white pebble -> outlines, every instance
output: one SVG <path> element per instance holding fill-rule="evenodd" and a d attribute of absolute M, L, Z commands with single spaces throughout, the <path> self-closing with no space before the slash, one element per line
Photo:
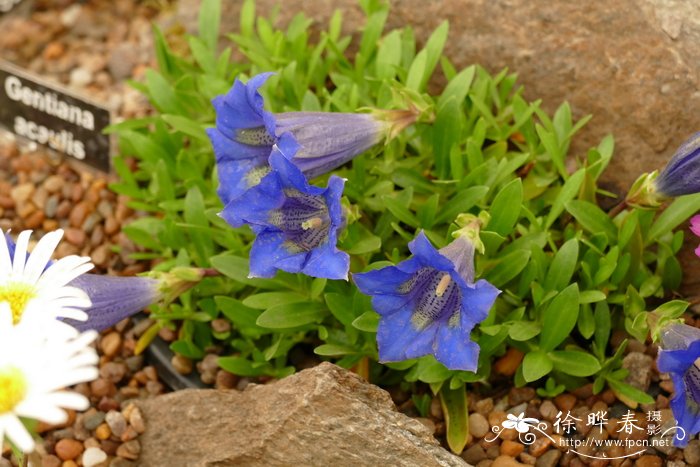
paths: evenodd
<path fill-rule="evenodd" d="M 103 462 L 107 459 L 107 454 L 99 448 L 95 447 L 88 447 L 84 452 L 82 458 L 82 462 L 84 467 L 92 467 Z"/>

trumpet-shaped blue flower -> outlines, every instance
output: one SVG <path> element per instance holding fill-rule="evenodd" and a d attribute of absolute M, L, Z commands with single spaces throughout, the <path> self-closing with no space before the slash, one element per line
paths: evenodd
<path fill-rule="evenodd" d="M 673 156 L 666 166 L 654 181 L 655 188 L 657 192 L 667 197 L 675 197 L 700 192 L 700 132 L 698 132 L 683 143 Z"/>
<path fill-rule="evenodd" d="M 344 223 L 340 200 L 345 180 L 335 176 L 330 176 L 327 189 L 309 185 L 303 173 L 275 149 L 268 160 L 272 170 L 257 184 L 227 204 L 220 215 L 230 224 L 249 223 L 257 236 L 250 253 L 250 277 L 271 277 L 279 270 L 295 273 L 300 272 L 310 276 L 334 279 L 347 279 L 349 264 L 349 256 L 336 248 L 338 232 Z"/>
<path fill-rule="evenodd" d="M 122 320 L 142 311 L 150 305 L 157 302 L 163 298 L 162 283 L 154 278 L 140 276 L 126 277 L 89 274 L 85 274 L 71 281 L 70 285 L 84 291 L 91 300 L 92 305 L 84 310 L 88 316 L 87 322 L 69 321 L 69 323 L 80 331 L 93 330 L 101 331 L 110 327 Z"/>
<path fill-rule="evenodd" d="M 265 73 L 254 76 L 245 85 L 237 79 L 229 92 L 212 100 L 216 113 L 216 126 L 207 130 L 215 152 L 219 181 L 218 193 L 224 205 L 256 184 L 269 172 L 268 159 L 274 145 L 310 179 L 333 170 L 378 143 L 387 134 L 396 132 L 414 121 L 415 115 L 408 111 L 390 111 L 374 114 L 333 113 L 329 112 L 292 112 L 273 114 L 264 109 L 264 101 L 258 90 L 272 73 Z"/>
<path fill-rule="evenodd" d="M 660 372 L 669 372 L 673 382 L 675 394 L 670 404 L 675 418 L 679 426 L 684 429 L 686 433 L 677 433 L 673 443 L 678 446 L 685 446 L 689 438 L 700 431 L 700 329 L 683 324 L 674 323 L 665 327 L 661 331 L 661 348 L 658 354 L 657 366 Z"/>
<path fill-rule="evenodd" d="M 474 244 L 464 236 L 460 236 L 447 246 L 439 250 L 434 248 L 422 231 L 408 246 L 413 256 L 397 265 L 359 274 L 353 274 L 353 279 L 362 293 L 372 296 L 372 304 L 375 311 L 381 315 L 377 335 L 380 362 L 400 361 L 431 354 L 449 369 L 476 371 L 478 362 L 479 347 L 469 336 L 475 325 L 484 320 L 500 291 L 487 281 L 480 280 L 474 284 Z"/>

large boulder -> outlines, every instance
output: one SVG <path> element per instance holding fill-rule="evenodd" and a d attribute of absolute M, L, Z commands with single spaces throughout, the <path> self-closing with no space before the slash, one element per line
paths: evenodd
<path fill-rule="evenodd" d="M 175 466 L 205 467 L 243 465 L 250 467 L 299 465 L 366 466 L 382 465 L 403 466 L 468 466 L 463 460 L 443 449 L 424 425 L 398 412 L 387 392 L 366 382 L 353 373 L 329 363 L 323 364 L 268 385 L 250 385 L 244 392 L 213 390 L 185 390 L 138 402 L 148 428 L 139 439 L 141 443 L 140 465 L 152 467 Z"/>

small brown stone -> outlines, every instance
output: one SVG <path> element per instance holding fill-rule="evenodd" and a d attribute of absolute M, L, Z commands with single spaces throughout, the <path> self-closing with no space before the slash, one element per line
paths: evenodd
<path fill-rule="evenodd" d="M 517 461 L 511 457 L 505 455 L 501 455 L 494 459 L 493 464 L 492 462 L 491 467 L 518 467 L 527 465 L 528 464 L 523 464 Z"/>
<path fill-rule="evenodd" d="M 508 400 L 511 405 L 515 406 L 524 402 L 528 402 L 535 398 L 536 394 L 534 388 L 528 387 L 523 387 L 519 388 L 513 388 L 510 390 Z"/>
<path fill-rule="evenodd" d="M 660 457 L 653 455 L 644 455 L 636 460 L 635 465 L 637 467 L 661 467 L 663 464 L 662 460 Z"/>
<path fill-rule="evenodd" d="M 482 414 L 478 413 L 473 413 L 469 415 L 469 433 L 476 438 L 483 438 L 489 431 L 489 422 Z"/>
<path fill-rule="evenodd" d="M 479 444 L 475 444 L 462 452 L 461 457 L 468 463 L 474 465 L 485 459 L 487 459 L 487 455 L 484 449 Z"/>
<path fill-rule="evenodd" d="M 82 224 L 89 213 L 90 209 L 89 205 L 85 202 L 78 202 L 72 209 L 70 213 L 69 220 L 71 226 L 77 228 L 81 227 Z"/>
<path fill-rule="evenodd" d="M 117 332 L 112 332 L 104 336 L 100 341 L 100 348 L 105 355 L 109 357 L 112 357 L 117 354 L 121 346 L 122 340 L 121 335 Z"/>
<path fill-rule="evenodd" d="M 42 211 L 36 210 L 38 211 L 33 212 L 29 217 L 25 219 L 25 228 L 30 229 L 36 229 L 40 227 L 45 219 L 45 215 Z"/>
<path fill-rule="evenodd" d="M 68 242 L 78 247 L 82 247 L 84 244 L 86 239 L 86 235 L 84 231 L 80 229 L 74 228 L 69 228 L 65 230 L 65 237 Z M 42 213 L 39 210 L 38 213 Z"/>
<path fill-rule="evenodd" d="M 193 370 L 193 365 L 192 360 L 176 353 L 171 359 L 171 363 L 174 369 L 179 373 L 185 375 L 190 374 Z"/>
<path fill-rule="evenodd" d="M 555 397 L 554 402 L 559 409 L 564 412 L 571 411 L 574 407 L 577 400 L 575 395 L 567 393 L 559 395 Z"/>
<path fill-rule="evenodd" d="M 106 423 L 102 423 L 102 424 L 98 426 L 95 432 L 95 435 L 97 439 L 102 440 L 107 440 L 111 435 L 111 431 L 109 425 Z"/>
<path fill-rule="evenodd" d="M 45 455 L 47 456 L 42 456 L 42 462 L 41 467 L 61 467 L 61 461 L 57 456 L 53 455 Z"/>
<path fill-rule="evenodd" d="M 509 440 L 506 440 L 501 444 L 500 451 L 502 455 L 506 455 L 512 457 L 517 457 L 520 453 L 524 451 L 524 447 L 521 443 Z"/>
<path fill-rule="evenodd" d="M 62 42 L 53 41 L 49 43 L 45 47 L 42 55 L 45 60 L 54 60 L 62 56 L 65 52 L 65 47 Z"/>
<path fill-rule="evenodd" d="M 541 405 L 539 409 L 541 416 L 545 419 L 550 421 L 554 421 L 559 411 L 555 405 L 549 400 L 544 400 Z"/>
<path fill-rule="evenodd" d="M 116 392 L 116 388 L 114 384 L 110 381 L 103 378 L 98 378 L 90 383 L 91 394 L 97 397 L 111 396 Z"/>
<path fill-rule="evenodd" d="M 55 451 L 58 457 L 62 460 L 66 461 L 75 459 L 83 452 L 84 448 L 82 443 L 74 439 L 66 438 L 68 439 L 62 439 L 57 442 L 55 447 Z"/>
<path fill-rule="evenodd" d="M 529 453 L 536 457 L 540 457 L 542 455 L 548 450 L 552 443 L 552 442 L 548 437 L 544 436 L 538 436 L 533 443 L 529 446 Z"/>
<path fill-rule="evenodd" d="M 138 440 L 133 440 L 124 443 L 118 448 L 116 452 L 117 456 L 126 459 L 130 460 L 134 460 L 138 459 L 141 449 L 140 444 Z"/>
<path fill-rule="evenodd" d="M 512 376 L 520 365 L 524 357 L 524 353 L 515 348 L 511 347 L 506 351 L 507 352 L 494 363 L 494 372 L 507 376 Z"/>

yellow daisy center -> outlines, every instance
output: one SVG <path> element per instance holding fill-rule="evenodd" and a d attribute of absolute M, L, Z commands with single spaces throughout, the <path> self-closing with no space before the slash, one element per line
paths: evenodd
<path fill-rule="evenodd" d="M 27 382 L 23 373 L 18 369 L 12 366 L 0 369 L 0 415 L 11 411 L 25 398 L 27 390 Z"/>
<path fill-rule="evenodd" d="M 34 286 L 24 283 L 11 282 L 0 286 L 0 302 L 5 302 L 9 304 L 13 319 L 13 324 L 17 324 L 20 322 L 26 306 L 28 302 L 36 296 L 36 290 Z"/>

